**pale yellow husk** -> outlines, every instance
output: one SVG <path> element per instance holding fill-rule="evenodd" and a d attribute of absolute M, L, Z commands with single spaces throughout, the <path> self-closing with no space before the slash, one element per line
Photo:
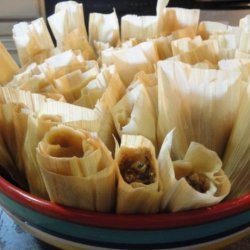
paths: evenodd
<path fill-rule="evenodd" d="M 240 108 L 227 146 L 223 161 L 223 168 L 232 183 L 232 190 L 230 194 L 229 198 L 233 198 L 238 197 L 249 192 L 250 188 L 250 184 L 249 179 L 250 176 L 249 172 L 250 156 L 250 140 L 249 133 L 250 121 L 249 116 L 250 94 L 250 87 L 248 86 L 247 90 L 243 96 Z"/>
<path fill-rule="evenodd" d="M 34 115 L 30 115 L 28 119 L 27 129 L 27 133 L 25 137 L 24 145 L 24 149 L 22 153 L 25 165 L 25 171 L 29 186 L 29 189 L 31 193 L 40 197 L 48 199 L 48 194 L 44 184 L 40 170 L 37 162 L 36 155 L 36 148 L 38 144 L 42 139 L 47 131 L 53 126 L 57 125 L 61 120 L 59 116 L 53 115 L 44 115 L 38 116 Z"/>
<path fill-rule="evenodd" d="M 142 41 L 146 41 L 148 39 L 157 37 L 157 25 L 156 27 L 157 20 L 156 16 L 144 16 L 130 15 L 126 15 L 121 18 L 121 37 L 122 41 L 125 41 L 131 39 L 135 39 L 142 42 Z"/>
<path fill-rule="evenodd" d="M 245 88 L 245 85 L 241 78 L 241 74 L 239 70 L 234 70 L 228 71 L 193 68 L 189 65 L 178 62 L 174 62 L 166 60 L 158 63 L 158 105 L 159 109 L 158 124 L 158 142 L 160 146 L 167 133 L 176 127 L 176 137 L 174 138 L 173 147 L 174 159 L 182 159 L 191 141 L 195 141 L 202 144 L 212 150 L 216 151 L 220 157 L 222 156 L 233 125 L 237 114 L 241 96 Z"/>
<path fill-rule="evenodd" d="M 128 92 L 112 109 L 112 114 L 115 126 L 118 133 L 121 138 L 123 134 L 137 135 L 142 135 L 152 141 L 155 146 L 156 144 L 156 119 L 154 109 L 149 96 L 143 84 L 139 84 Z"/>
<path fill-rule="evenodd" d="M 151 164 L 154 170 L 155 174 L 155 181 L 152 183 L 147 185 L 140 183 L 136 182 L 129 184 L 125 182 L 120 172 L 119 167 L 117 171 L 118 175 L 117 201 L 116 208 L 116 212 L 119 213 L 131 214 L 138 213 L 145 213 L 145 214 L 158 212 L 160 208 L 160 203 L 162 194 L 161 187 L 161 182 L 160 182 L 158 165 L 157 161 L 155 157 L 155 152 L 154 147 L 150 141 L 143 136 L 123 135 L 121 141 L 121 145 L 116 148 L 116 159 L 118 166 L 121 160 L 125 157 L 129 158 L 133 155 L 143 154 L 150 154 L 151 158 Z"/>
<path fill-rule="evenodd" d="M 21 22 L 14 25 L 13 30 L 13 37 L 18 53 L 19 59 L 21 64 L 24 65 L 34 62 L 42 63 L 47 57 L 49 57 L 51 52 L 54 48 L 53 42 L 51 38 L 48 29 L 42 17 L 33 21 L 29 24 L 26 22 Z"/>
<path fill-rule="evenodd" d="M 5 47 L 1 41 L 0 42 L 0 59 L 1 57 L 0 64 L 0 85 L 3 85 L 9 82 L 13 77 L 19 70 L 19 68 L 18 66 Z"/>
<path fill-rule="evenodd" d="M 127 85 L 129 85 L 133 78 L 135 74 L 142 70 L 147 73 L 153 73 L 154 71 L 154 65 L 159 59 L 155 44 L 151 41 L 147 41 L 149 42 L 144 42 L 134 47 L 126 49 L 122 49 L 113 52 L 113 61 L 120 76 L 122 81 Z"/>
<path fill-rule="evenodd" d="M 108 14 L 94 13 L 90 13 L 89 18 L 89 40 L 91 45 L 94 45 L 94 42 L 100 42 L 104 44 L 108 44 L 111 47 L 116 47 L 120 42 L 120 37 L 119 24 L 115 9 L 114 9 L 112 13 Z M 96 51 L 100 54 L 101 50 L 96 48 Z"/>
<path fill-rule="evenodd" d="M 159 163 L 160 175 L 162 179 L 163 195 L 161 206 L 162 211 L 169 210 L 173 212 L 203 207 L 216 204 L 222 200 L 229 194 L 231 186 L 230 181 L 221 169 L 222 165 L 222 162 L 216 153 L 210 150 L 198 143 L 192 142 L 184 156 L 183 160 L 172 162 L 170 155 L 173 137 L 175 132 L 173 131 L 167 135 L 162 146 L 158 159 Z M 203 193 L 196 190 L 186 181 L 185 177 L 191 173 L 197 173 L 202 174 L 208 178 L 209 184 L 208 190 Z"/>
<path fill-rule="evenodd" d="M 112 158 L 111 154 L 102 142 L 95 136 L 83 130 L 78 130 L 62 125 L 58 125 L 47 132 L 43 140 L 38 144 L 37 151 L 37 160 L 51 201 L 68 206 L 94 211 L 107 212 L 113 211 L 115 200 L 115 190 L 116 174 L 115 176 L 116 164 Z"/>

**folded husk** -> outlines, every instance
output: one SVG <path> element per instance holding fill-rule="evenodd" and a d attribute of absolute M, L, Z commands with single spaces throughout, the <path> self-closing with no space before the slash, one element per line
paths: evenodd
<path fill-rule="evenodd" d="M 161 208 L 164 212 L 167 209 L 173 212 L 203 207 L 211 205 L 217 204 L 229 194 L 231 186 L 230 181 L 221 169 L 222 163 L 217 154 L 198 143 L 192 142 L 189 147 L 183 159 L 178 161 L 173 162 L 171 161 L 170 152 L 172 145 L 173 135 L 173 131 L 167 135 L 161 148 L 158 160 L 163 189 L 163 196 L 161 204 Z M 208 180 L 209 185 L 204 192 L 200 192 L 188 183 L 186 178 L 191 174 L 201 174 Z"/>
<path fill-rule="evenodd" d="M 174 62 L 166 60 L 158 63 L 158 89 L 159 97 L 158 102 L 159 106 L 158 127 L 158 144 L 160 145 L 168 132 L 172 131 L 172 128 L 176 128 L 176 136 L 173 143 L 174 159 L 182 159 L 191 141 L 195 141 L 202 144 L 208 148 L 217 152 L 219 156 L 222 156 L 233 125 L 235 119 L 237 114 L 241 96 L 245 88 L 245 84 L 241 80 L 241 75 L 238 70 L 230 71 L 210 70 L 193 68 L 189 65 L 178 62 Z"/>
<path fill-rule="evenodd" d="M 108 84 L 108 85 L 98 103 L 96 104 L 95 109 L 100 112 L 101 117 L 101 124 L 99 132 L 98 130 L 98 135 L 111 152 L 114 152 L 115 147 L 114 140 L 113 136 L 116 136 L 117 134 L 112 115 L 111 110 L 112 112 L 112 109 L 125 93 L 125 87 L 120 78 L 118 74 L 114 74 L 111 78 Z"/>
<path fill-rule="evenodd" d="M 13 30 L 13 37 L 18 53 L 19 58 L 21 65 L 25 65 L 34 62 L 42 63 L 49 55 L 54 48 L 53 42 L 51 38 L 48 30 L 43 18 L 38 18 L 29 24 L 25 22 L 21 22 L 14 25 Z"/>
<path fill-rule="evenodd" d="M 166 36 L 179 29 L 182 29 L 187 27 L 191 28 L 196 32 L 198 26 L 200 14 L 200 10 L 199 9 L 195 9 L 173 8 L 164 8 L 167 1 L 163 0 L 164 1 L 158 1 L 157 6 L 157 32 L 158 36 Z"/>
<path fill-rule="evenodd" d="M 23 154 L 23 157 L 25 165 L 25 171 L 27 180 L 29 185 L 29 189 L 31 193 L 38 196 L 43 198 L 48 199 L 48 194 L 37 162 L 36 155 L 36 148 L 38 144 L 42 139 L 47 131 L 53 126 L 57 125 L 61 120 L 59 116 L 47 115 L 35 116 L 37 115 L 30 115 L 28 119 L 27 132 L 25 138 Z"/>
<path fill-rule="evenodd" d="M 112 114 L 115 126 L 118 133 L 121 138 L 123 134 L 137 135 L 142 135 L 147 138 L 150 139 L 153 144 L 156 145 L 156 119 L 154 109 L 148 94 L 143 84 L 140 84 L 133 89 L 128 92 L 112 109 Z"/>
<path fill-rule="evenodd" d="M 121 37 L 122 41 L 125 41 L 133 38 L 141 42 L 151 38 L 156 38 L 157 36 L 157 25 L 156 27 L 157 20 L 156 16 L 144 16 L 130 15 L 126 15 L 121 18 Z"/>
<path fill-rule="evenodd" d="M 90 13 L 89 18 L 89 40 L 91 45 L 94 45 L 94 42 L 100 42 L 104 43 L 109 44 L 110 47 L 115 47 L 119 44 L 120 40 L 120 36 L 118 19 L 115 10 L 115 8 L 112 13 L 108 14 L 94 13 Z"/>
<path fill-rule="evenodd" d="M 0 42 L 0 59 L 1 57 L 0 64 L 0 85 L 3 85 L 9 82 L 13 77 L 19 70 L 19 68 L 18 66 L 9 53 L 1 41 Z"/>
<path fill-rule="evenodd" d="M 250 191 L 249 173 L 250 155 L 250 139 L 249 135 L 250 121 L 249 116 L 250 94 L 250 87 L 248 86 L 247 90 L 242 97 L 242 101 L 240 107 L 229 141 L 226 148 L 225 154 L 223 160 L 223 168 L 225 172 L 228 176 L 232 184 L 232 191 L 229 196 L 229 198 L 233 198 L 238 197 L 247 193 Z"/>
<path fill-rule="evenodd" d="M 100 139 L 83 130 L 76 130 L 66 126 L 58 125 L 47 132 L 43 140 L 38 144 L 37 151 L 37 160 L 51 201 L 68 206 L 89 210 L 103 212 L 108 212 L 113 211 L 115 199 L 115 184 L 116 178 L 115 174 L 116 164 L 112 158 L 110 153 Z"/>
<path fill-rule="evenodd" d="M 158 164 L 155 155 L 154 147 L 150 141 L 143 136 L 123 135 L 121 141 L 121 145 L 116 148 L 115 158 L 118 165 L 118 180 L 117 197 L 116 212 L 119 213 L 129 214 L 133 213 L 155 213 L 159 211 L 160 207 L 160 201 L 162 194 L 161 189 L 161 185 L 159 177 L 159 173 Z M 145 184 L 137 182 L 133 182 L 129 184 L 125 181 L 120 171 L 120 167 L 119 165 L 123 159 L 129 159 L 132 157 L 142 157 L 145 155 L 149 156 L 152 168 L 155 174 L 155 178 L 153 183 L 149 184 Z"/>
<path fill-rule="evenodd" d="M 139 71 L 143 71 L 146 73 L 153 73 L 154 71 L 154 64 L 159 60 L 155 44 L 151 41 L 147 41 L 149 42 L 143 42 L 136 46 L 131 48 L 118 50 L 113 52 L 113 61 L 120 76 L 122 81 L 127 85 L 129 85 L 133 78 L 135 74 L 139 72 Z"/>

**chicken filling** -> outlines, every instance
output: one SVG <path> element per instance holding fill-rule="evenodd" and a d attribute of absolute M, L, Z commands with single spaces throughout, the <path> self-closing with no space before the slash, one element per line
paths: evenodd
<path fill-rule="evenodd" d="M 210 186 L 210 184 L 209 180 L 205 175 L 198 173 L 192 173 L 185 177 L 187 182 L 196 190 L 199 192 L 204 193 L 205 193 L 209 190 Z"/>
<path fill-rule="evenodd" d="M 121 162 L 120 167 L 121 174 L 123 178 L 126 182 L 130 184 L 130 183 L 137 182 L 142 183 L 146 185 L 153 183 L 155 180 L 155 173 L 153 169 L 150 161 L 148 157 L 146 157 L 142 160 L 139 160 L 125 159 Z"/>

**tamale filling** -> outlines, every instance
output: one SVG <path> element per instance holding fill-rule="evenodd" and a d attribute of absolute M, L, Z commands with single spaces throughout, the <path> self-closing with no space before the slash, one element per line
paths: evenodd
<path fill-rule="evenodd" d="M 141 160 L 125 159 L 121 162 L 120 166 L 121 174 L 125 181 L 130 184 L 130 183 L 137 182 L 142 183 L 146 185 L 153 183 L 155 179 L 155 173 L 153 170 L 152 166 L 148 157 L 143 157 L 145 158 Z"/>
<path fill-rule="evenodd" d="M 208 191 L 210 187 L 209 179 L 204 175 L 199 173 L 191 173 L 191 174 L 185 177 L 187 182 L 196 190 L 199 192 L 204 193 Z"/>

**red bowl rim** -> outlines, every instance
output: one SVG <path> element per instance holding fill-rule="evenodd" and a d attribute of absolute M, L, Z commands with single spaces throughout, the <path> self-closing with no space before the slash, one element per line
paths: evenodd
<path fill-rule="evenodd" d="M 162 229 L 177 228 L 195 225 L 202 224 L 225 218 L 245 211 L 250 209 L 250 193 L 247 194 L 233 200 L 225 201 L 219 204 L 210 207 L 175 213 L 164 213 L 148 215 L 124 215 L 107 213 L 93 212 L 71 208 L 56 204 L 33 195 L 15 186 L 0 176 L 0 191 L 8 197 L 18 203 L 37 212 L 54 218 L 87 226 L 93 226 L 112 229 L 128 229 L 133 230 L 144 229 Z"/>

